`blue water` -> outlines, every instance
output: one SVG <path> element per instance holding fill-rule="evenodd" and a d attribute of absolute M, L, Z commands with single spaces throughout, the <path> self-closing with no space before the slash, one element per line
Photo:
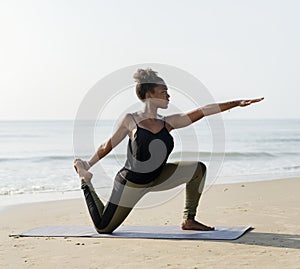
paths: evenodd
<path fill-rule="evenodd" d="M 208 165 L 212 162 L 224 159 L 219 165 L 220 169 L 216 178 L 211 179 L 207 184 L 243 182 L 294 177 L 300 177 L 300 120 L 295 119 L 291 120 L 224 120 L 225 136 L 225 152 L 215 152 L 211 155 L 213 144 L 211 129 L 205 120 L 183 129 L 173 132 L 175 140 L 175 147 L 169 161 L 184 160 L 200 160 Z M 72 165 L 74 157 L 73 136 L 74 121 L 0 121 L 0 202 L 6 199 L 33 197 L 38 194 L 47 193 L 47 197 L 60 193 L 73 193 L 78 196 L 80 194 L 79 181 Z M 94 181 L 98 189 L 109 191 L 114 175 L 125 162 L 127 138 L 97 165 L 105 170 L 105 174 L 97 174 L 97 166 L 93 170 L 95 177 Z M 94 151 L 97 146 L 111 135 L 115 125 L 115 121 L 99 121 L 94 128 Z M 95 152 L 88 150 L 83 150 L 80 157 L 87 158 Z"/>

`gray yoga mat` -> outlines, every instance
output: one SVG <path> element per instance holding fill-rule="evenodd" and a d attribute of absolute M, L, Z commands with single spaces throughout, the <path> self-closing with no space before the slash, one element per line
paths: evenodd
<path fill-rule="evenodd" d="M 172 239 L 195 240 L 233 240 L 238 238 L 253 228 L 249 226 L 245 227 L 226 227 L 222 226 L 216 227 L 214 231 L 183 231 L 177 226 L 122 226 L 117 229 L 111 234 L 98 234 L 93 227 L 89 226 L 44 226 L 36 228 L 17 234 L 12 234 L 9 236 L 34 237 L 80 237 L 103 238 L 136 238 L 159 239 Z"/>

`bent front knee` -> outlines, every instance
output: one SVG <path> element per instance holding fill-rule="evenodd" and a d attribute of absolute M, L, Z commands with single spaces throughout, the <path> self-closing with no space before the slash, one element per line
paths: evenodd
<path fill-rule="evenodd" d="M 198 162 L 197 164 L 197 168 L 195 174 L 195 176 L 197 176 L 201 175 L 201 177 L 205 176 L 206 174 L 207 169 L 206 165 L 202 162 Z"/>

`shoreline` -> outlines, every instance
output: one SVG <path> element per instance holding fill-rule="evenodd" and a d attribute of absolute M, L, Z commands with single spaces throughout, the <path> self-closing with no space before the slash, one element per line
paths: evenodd
<path fill-rule="evenodd" d="M 80 188 L 78 190 L 62 191 L 57 191 L 26 193 L 18 194 L 4 195 L 0 196 L 0 213 L 8 207 L 26 204 L 40 203 L 56 201 L 60 201 L 78 199 L 83 199 L 82 193 Z M 218 179 L 211 185 L 206 187 L 205 192 L 209 191 L 209 189 L 215 186 L 224 185 L 245 184 L 259 182 L 280 181 L 284 180 L 295 179 L 300 178 L 300 176 L 291 175 L 290 177 L 276 178 L 268 177 L 267 174 L 265 178 L 256 179 L 254 180 L 252 175 L 247 176 L 252 179 L 248 181 L 243 180 L 236 182 L 230 182 L 232 181 L 227 182 L 223 179 Z M 111 192 L 109 187 L 109 191 L 107 195 Z M 98 190 L 103 188 L 95 188 Z M 106 187 L 102 189 L 108 189 Z"/>

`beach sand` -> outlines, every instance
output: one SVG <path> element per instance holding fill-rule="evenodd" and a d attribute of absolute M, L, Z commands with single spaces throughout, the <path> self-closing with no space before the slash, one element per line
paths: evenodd
<path fill-rule="evenodd" d="M 27 268 L 91 268 L 192 268 L 300 268 L 300 179 L 286 179 L 261 182 L 215 185 L 205 192 L 201 199 L 201 203 L 198 212 L 198 219 L 206 224 L 216 226 L 251 226 L 256 228 L 239 239 L 232 241 L 199 241 L 177 240 L 130 239 L 52 238 L 13 238 L 7 236 L 11 233 L 20 232 L 36 227 L 47 225 L 92 225 L 83 199 L 36 203 L 9 207 L 1 212 L 0 255 L 0 268 L 12 269 Z M 134 209 L 124 223 L 126 225 L 180 225 L 184 200 L 184 191 L 173 199 L 159 206 L 145 209 Z"/>

